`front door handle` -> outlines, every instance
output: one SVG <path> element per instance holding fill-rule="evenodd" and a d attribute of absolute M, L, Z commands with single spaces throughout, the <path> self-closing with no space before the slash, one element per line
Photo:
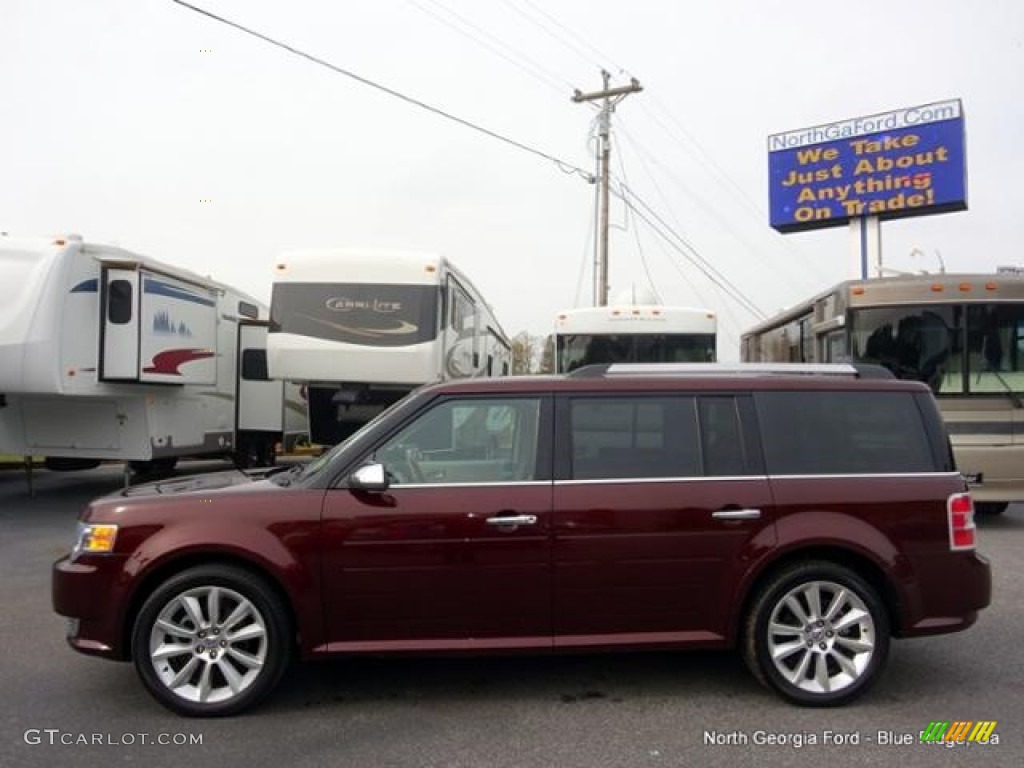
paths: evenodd
<path fill-rule="evenodd" d="M 488 518 L 486 521 L 487 525 L 501 526 L 535 525 L 538 519 L 536 515 L 515 515 L 513 516 L 497 516 Z"/>
<path fill-rule="evenodd" d="M 762 510 L 749 508 L 731 508 L 716 511 L 711 514 L 714 519 L 725 520 L 752 520 L 759 519 Z"/>

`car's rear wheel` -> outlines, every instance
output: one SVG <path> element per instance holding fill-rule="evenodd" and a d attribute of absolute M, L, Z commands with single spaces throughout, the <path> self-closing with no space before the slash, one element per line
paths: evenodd
<path fill-rule="evenodd" d="M 743 648 L 745 661 L 760 681 L 794 703 L 811 706 L 834 706 L 846 703 L 860 695 L 875 681 L 885 664 L 889 643 L 889 623 L 885 608 L 873 587 L 850 569 L 829 562 L 806 562 L 789 567 L 770 578 L 757 594 L 746 620 Z"/>
<path fill-rule="evenodd" d="M 277 684 L 290 658 L 287 612 L 277 594 L 258 576 L 224 564 L 192 568 L 165 581 L 146 600 L 136 620 L 132 641 L 134 664 L 145 686 L 159 702 L 175 712 L 189 716 L 222 716 L 235 714 L 259 701 Z"/>

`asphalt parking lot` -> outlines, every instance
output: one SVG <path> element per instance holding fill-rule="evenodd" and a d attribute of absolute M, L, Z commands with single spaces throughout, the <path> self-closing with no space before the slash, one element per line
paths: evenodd
<path fill-rule="evenodd" d="M 36 496 L 29 496 L 22 472 L 0 469 L 0 634 L 5 644 L 0 659 L 0 767 L 74 765 L 83 767 L 142 762 L 149 768 L 187 764 L 266 766 L 466 766 L 748 766 L 898 764 L 902 766 L 1023 765 L 1024 667 L 1018 642 L 1024 631 L 1024 504 L 979 522 L 981 550 L 993 562 L 994 601 L 975 627 L 959 635 L 895 642 L 883 680 L 863 699 L 843 709 L 814 710 L 791 707 L 756 685 L 736 654 L 715 652 L 450 659 L 349 660 L 296 666 L 273 696 L 250 715 L 215 721 L 182 719 L 163 710 L 142 689 L 131 666 L 77 655 L 64 644 L 64 621 L 50 611 L 49 565 L 70 546 L 77 513 L 88 499 L 120 487 L 120 468 L 105 467 L 81 473 L 35 473 Z M 941 746 L 920 744 L 918 733 L 934 720 L 997 720 L 996 738 L 988 744 Z M 194 471 L 222 468 L 214 463 L 185 467 Z"/>

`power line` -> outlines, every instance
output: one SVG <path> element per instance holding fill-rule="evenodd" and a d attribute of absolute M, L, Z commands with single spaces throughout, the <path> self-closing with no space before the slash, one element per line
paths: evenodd
<path fill-rule="evenodd" d="M 556 92 L 563 95 L 565 87 L 572 88 L 572 84 L 525 55 L 517 51 L 499 38 L 437 0 L 407 0 L 410 4 L 431 17 L 522 70 Z M 446 19 L 424 6 L 423 1 L 441 10 L 457 21 L 462 27 Z M 481 38 L 486 38 L 494 42 L 493 46 Z"/>
<path fill-rule="evenodd" d="M 579 175 L 592 184 L 594 180 L 591 174 L 578 166 L 445 111 L 305 52 L 278 40 L 208 11 L 180 0 L 172 0 L 174 3 L 282 49 L 294 55 L 343 75 L 372 88 L 521 150 L 552 162 L 564 173 Z"/>
<path fill-rule="evenodd" d="M 650 271 L 641 241 L 638 227 L 634 224 L 631 228 L 635 240 L 642 269 L 649 285 L 657 300 L 661 302 L 662 300 Z M 625 167 L 621 152 L 617 157 L 620 168 L 620 173 L 624 181 L 627 181 Z M 629 225 L 628 215 L 632 212 L 627 206 L 626 211 L 627 216 L 626 221 L 626 226 Z"/>
<path fill-rule="evenodd" d="M 767 314 L 762 310 L 737 287 L 726 278 L 699 253 L 695 247 L 679 234 L 641 198 L 626 186 L 622 181 L 618 180 L 619 190 L 616 195 L 641 219 L 703 273 L 710 281 L 724 290 L 749 312 L 761 319 L 767 318 Z M 632 200 L 636 201 L 647 213 L 647 215 L 637 209 Z"/>
<path fill-rule="evenodd" d="M 557 34 L 526 12 L 516 7 L 508 0 L 502 0 L 505 4 L 530 21 L 555 40 L 574 52 L 590 65 L 596 65 L 598 69 L 605 69 L 602 61 L 610 64 L 621 73 L 625 73 L 625 69 L 619 66 L 609 57 L 588 42 L 570 28 L 560 22 L 550 14 L 530 0 L 523 0 L 524 4 L 528 6 L 538 15 L 544 18 L 564 32 L 565 36 Z M 597 56 L 597 60 L 592 59 L 578 46 L 569 39 L 573 38 L 587 48 Z"/>
<path fill-rule="evenodd" d="M 637 155 L 644 170 L 667 209 L 671 211 L 673 207 L 669 204 L 667 196 L 648 166 L 643 153 L 637 151 Z M 738 328 L 743 327 L 740 321 L 733 312 L 731 302 L 726 299 L 732 298 L 718 286 L 712 283 L 713 288 L 719 297 L 723 313 L 729 317 Z M 670 263 L 679 273 L 683 280 L 693 291 L 703 306 L 712 306 L 705 298 L 702 293 L 675 261 L 670 259 Z M 636 143 L 630 134 L 620 124 L 619 131 L 632 146 L 637 150 Z M 676 220 L 676 233 L 680 231 L 678 220 Z"/>

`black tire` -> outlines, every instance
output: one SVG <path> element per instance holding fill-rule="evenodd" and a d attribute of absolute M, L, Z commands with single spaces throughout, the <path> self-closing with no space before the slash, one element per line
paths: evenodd
<path fill-rule="evenodd" d="M 1008 503 L 1004 502 L 975 502 L 975 510 L 978 515 L 991 516 L 1002 515 L 1008 507 Z"/>
<path fill-rule="evenodd" d="M 132 650 L 135 667 L 145 687 L 162 705 L 183 716 L 212 717 L 234 715 L 256 704 L 277 685 L 292 655 L 288 614 L 279 596 L 261 577 L 235 567 L 217 564 L 192 568 L 169 578 L 148 597 L 139 613 L 132 632 Z M 168 623 L 178 628 L 178 632 L 166 630 Z M 157 653 L 161 647 L 170 653 Z"/>
<path fill-rule="evenodd" d="M 276 453 L 274 449 L 276 443 L 274 439 L 251 436 L 239 437 L 238 447 L 233 457 L 234 464 L 239 469 L 265 468 L 274 466 L 276 462 Z"/>
<path fill-rule="evenodd" d="M 165 475 L 171 473 L 176 466 L 178 460 L 177 457 L 164 457 L 150 460 L 137 460 L 128 462 L 129 467 L 136 475 L 143 476 L 152 476 Z"/>
<path fill-rule="evenodd" d="M 845 704 L 864 693 L 877 678 L 884 667 L 889 649 L 889 621 L 885 607 L 874 589 L 863 579 L 848 568 L 824 561 L 808 561 L 791 566 L 770 577 L 757 592 L 745 621 L 742 648 L 745 661 L 758 680 L 784 698 L 799 705 L 825 707 Z M 817 599 L 820 607 L 816 609 L 812 599 Z"/>

